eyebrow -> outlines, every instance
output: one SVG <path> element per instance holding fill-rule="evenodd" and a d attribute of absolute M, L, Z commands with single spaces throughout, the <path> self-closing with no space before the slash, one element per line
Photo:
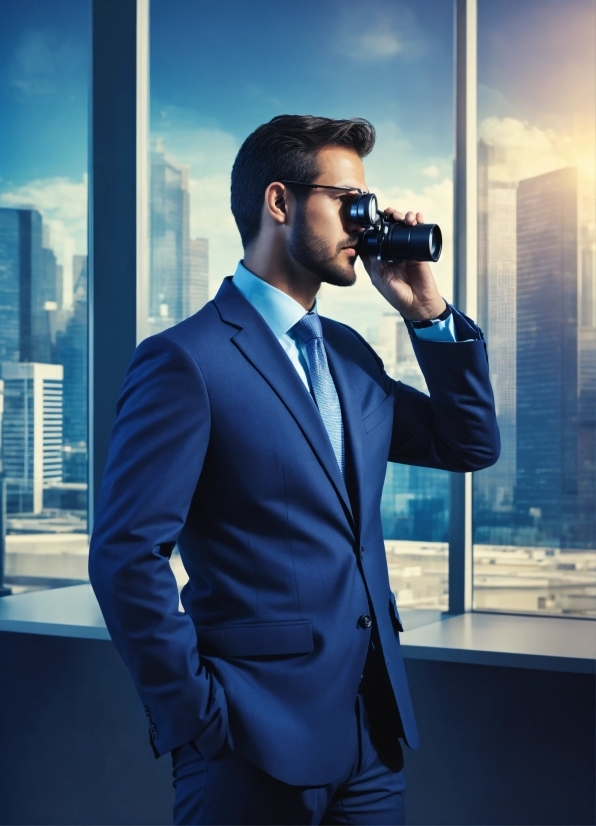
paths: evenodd
<path fill-rule="evenodd" d="M 361 195 L 370 193 L 357 187 L 316 184 L 308 183 L 300 181 L 284 180 L 280 180 L 280 183 L 287 185 L 298 185 L 310 188 L 324 188 L 349 192 L 356 192 Z"/>

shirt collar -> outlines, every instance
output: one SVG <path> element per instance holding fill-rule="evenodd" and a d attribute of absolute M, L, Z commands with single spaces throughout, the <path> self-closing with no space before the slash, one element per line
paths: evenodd
<path fill-rule="evenodd" d="M 303 307 L 287 294 L 269 284 L 244 267 L 243 262 L 239 262 L 232 282 L 252 305 L 262 316 L 278 339 L 289 331 L 306 313 Z M 311 312 L 316 312 L 316 300 Z"/>

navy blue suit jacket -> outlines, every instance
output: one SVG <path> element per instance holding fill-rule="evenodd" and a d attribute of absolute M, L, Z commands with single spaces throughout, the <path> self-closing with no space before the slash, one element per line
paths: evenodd
<path fill-rule="evenodd" d="M 227 278 L 215 298 L 193 317 L 138 345 L 123 384 L 91 542 L 89 574 L 112 638 L 129 669 L 145 707 L 156 757 L 194 739 L 199 751 L 209 759 L 227 738 L 232 748 L 273 776 L 296 785 L 326 784 L 348 770 L 353 753 L 353 710 L 372 629 L 358 626 L 360 615 L 370 614 L 376 626 L 407 744 L 416 749 L 418 737 L 400 649 L 398 612 L 389 584 L 380 516 L 381 494 L 388 460 L 456 471 L 478 470 L 495 462 L 500 448 L 484 340 L 476 324 L 454 310 L 458 338 L 475 340 L 451 344 L 412 339 L 429 390 L 431 398 L 388 377 L 378 356 L 353 329 L 322 317 L 325 346 L 344 416 L 348 492 L 314 401 L 266 322 Z M 190 578 L 181 595 L 185 611 L 178 611 L 178 593 L 168 560 L 176 543 Z"/>

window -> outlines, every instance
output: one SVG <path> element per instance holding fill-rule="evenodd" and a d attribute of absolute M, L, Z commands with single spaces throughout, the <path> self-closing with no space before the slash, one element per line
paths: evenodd
<path fill-rule="evenodd" d="M 25 1 L 3 6 L 0 33 L 0 107 L 4 123 L 0 136 L 0 486 L 3 490 L 1 519 L 6 525 L 5 584 L 15 593 L 87 580 L 87 131 L 89 28 L 89 4 L 78 0 Z"/>
<path fill-rule="evenodd" d="M 542 0 L 527 0 L 522 4 L 501 0 L 480 0 L 478 7 L 478 280 L 479 322 L 486 335 L 502 440 L 502 454 L 498 465 L 474 475 L 474 605 L 476 609 L 596 616 L 596 415 L 595 136 L 595 8 L 590 0 L 570 0 L 564 4 Z"/>
<path fill-rule="evenodd" d="M 234 272 L 243 250 L 229 207 L 229 177 L 235 155 L 243 139 L 260 124 L 281 113 L 321 114 L 331 117 L 366 116 L 378 130 L 375 152 L 365 161 L 369 186 L 383 204 L 422 210 L 426 218 L 441 224 L 445 241 L 444 252 L 436 271 L 441 290 L 449 300 L 452 290 L 453 45 L 452 5 L 436 0 L 424 0 L 416 5 L 392 4 L 366 10 L 352 0 L 320 4 L 309 0 L 299 5 L 231 2 L 225 8 L 195 0 L 153 0 L 151 7 L 151 148 L 150 259 L 148 332 L 164 329 L 194 312 L 217 291 L 223 277 Z M 391 465 L 388 470 L 381 509 L 391 581 L 402 607 L 446 608 L 447 604 L 448 476 L 445 472 Z M 355 286 L 345 290 L 324 285 L 319 296 L 319 311 L 353 326 L 377 349 L 391 375 L 420 387 L 425 387 L 402 320 L 372 287 L 362 268 Z"/>

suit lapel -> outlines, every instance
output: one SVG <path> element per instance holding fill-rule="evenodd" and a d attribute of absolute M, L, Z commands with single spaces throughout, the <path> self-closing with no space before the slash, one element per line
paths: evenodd
<path fill-rule="evenodd" d="M 349 496 L 328 436 L 315 403 L 277 339 L 260 314 L 231 283 L 231 278 L 226 278 L 214 300 L 223 321 L 240 329 L 230 338 L 234 344 L 277 394 L 297 423 L 334 487 L 354 528 L 354 521 Z"/>
<path fill-rule="evenodd" d="M 360 527 L 363 498 L 363 465 L 361 432 L 362 428 L 362 415 L 359 403 L 354 394 L 354 382 L 350 364 L 349 354 L 343 351 L 341 337 L 337 335 L 337 329 L 335 325 L 329 324 L 327 319 L 321 317 L 326 352 L 330 369 L 340 401 L 346 446 L 347 470 L 351 483 L 351 499 L 356 525 Z"/>

